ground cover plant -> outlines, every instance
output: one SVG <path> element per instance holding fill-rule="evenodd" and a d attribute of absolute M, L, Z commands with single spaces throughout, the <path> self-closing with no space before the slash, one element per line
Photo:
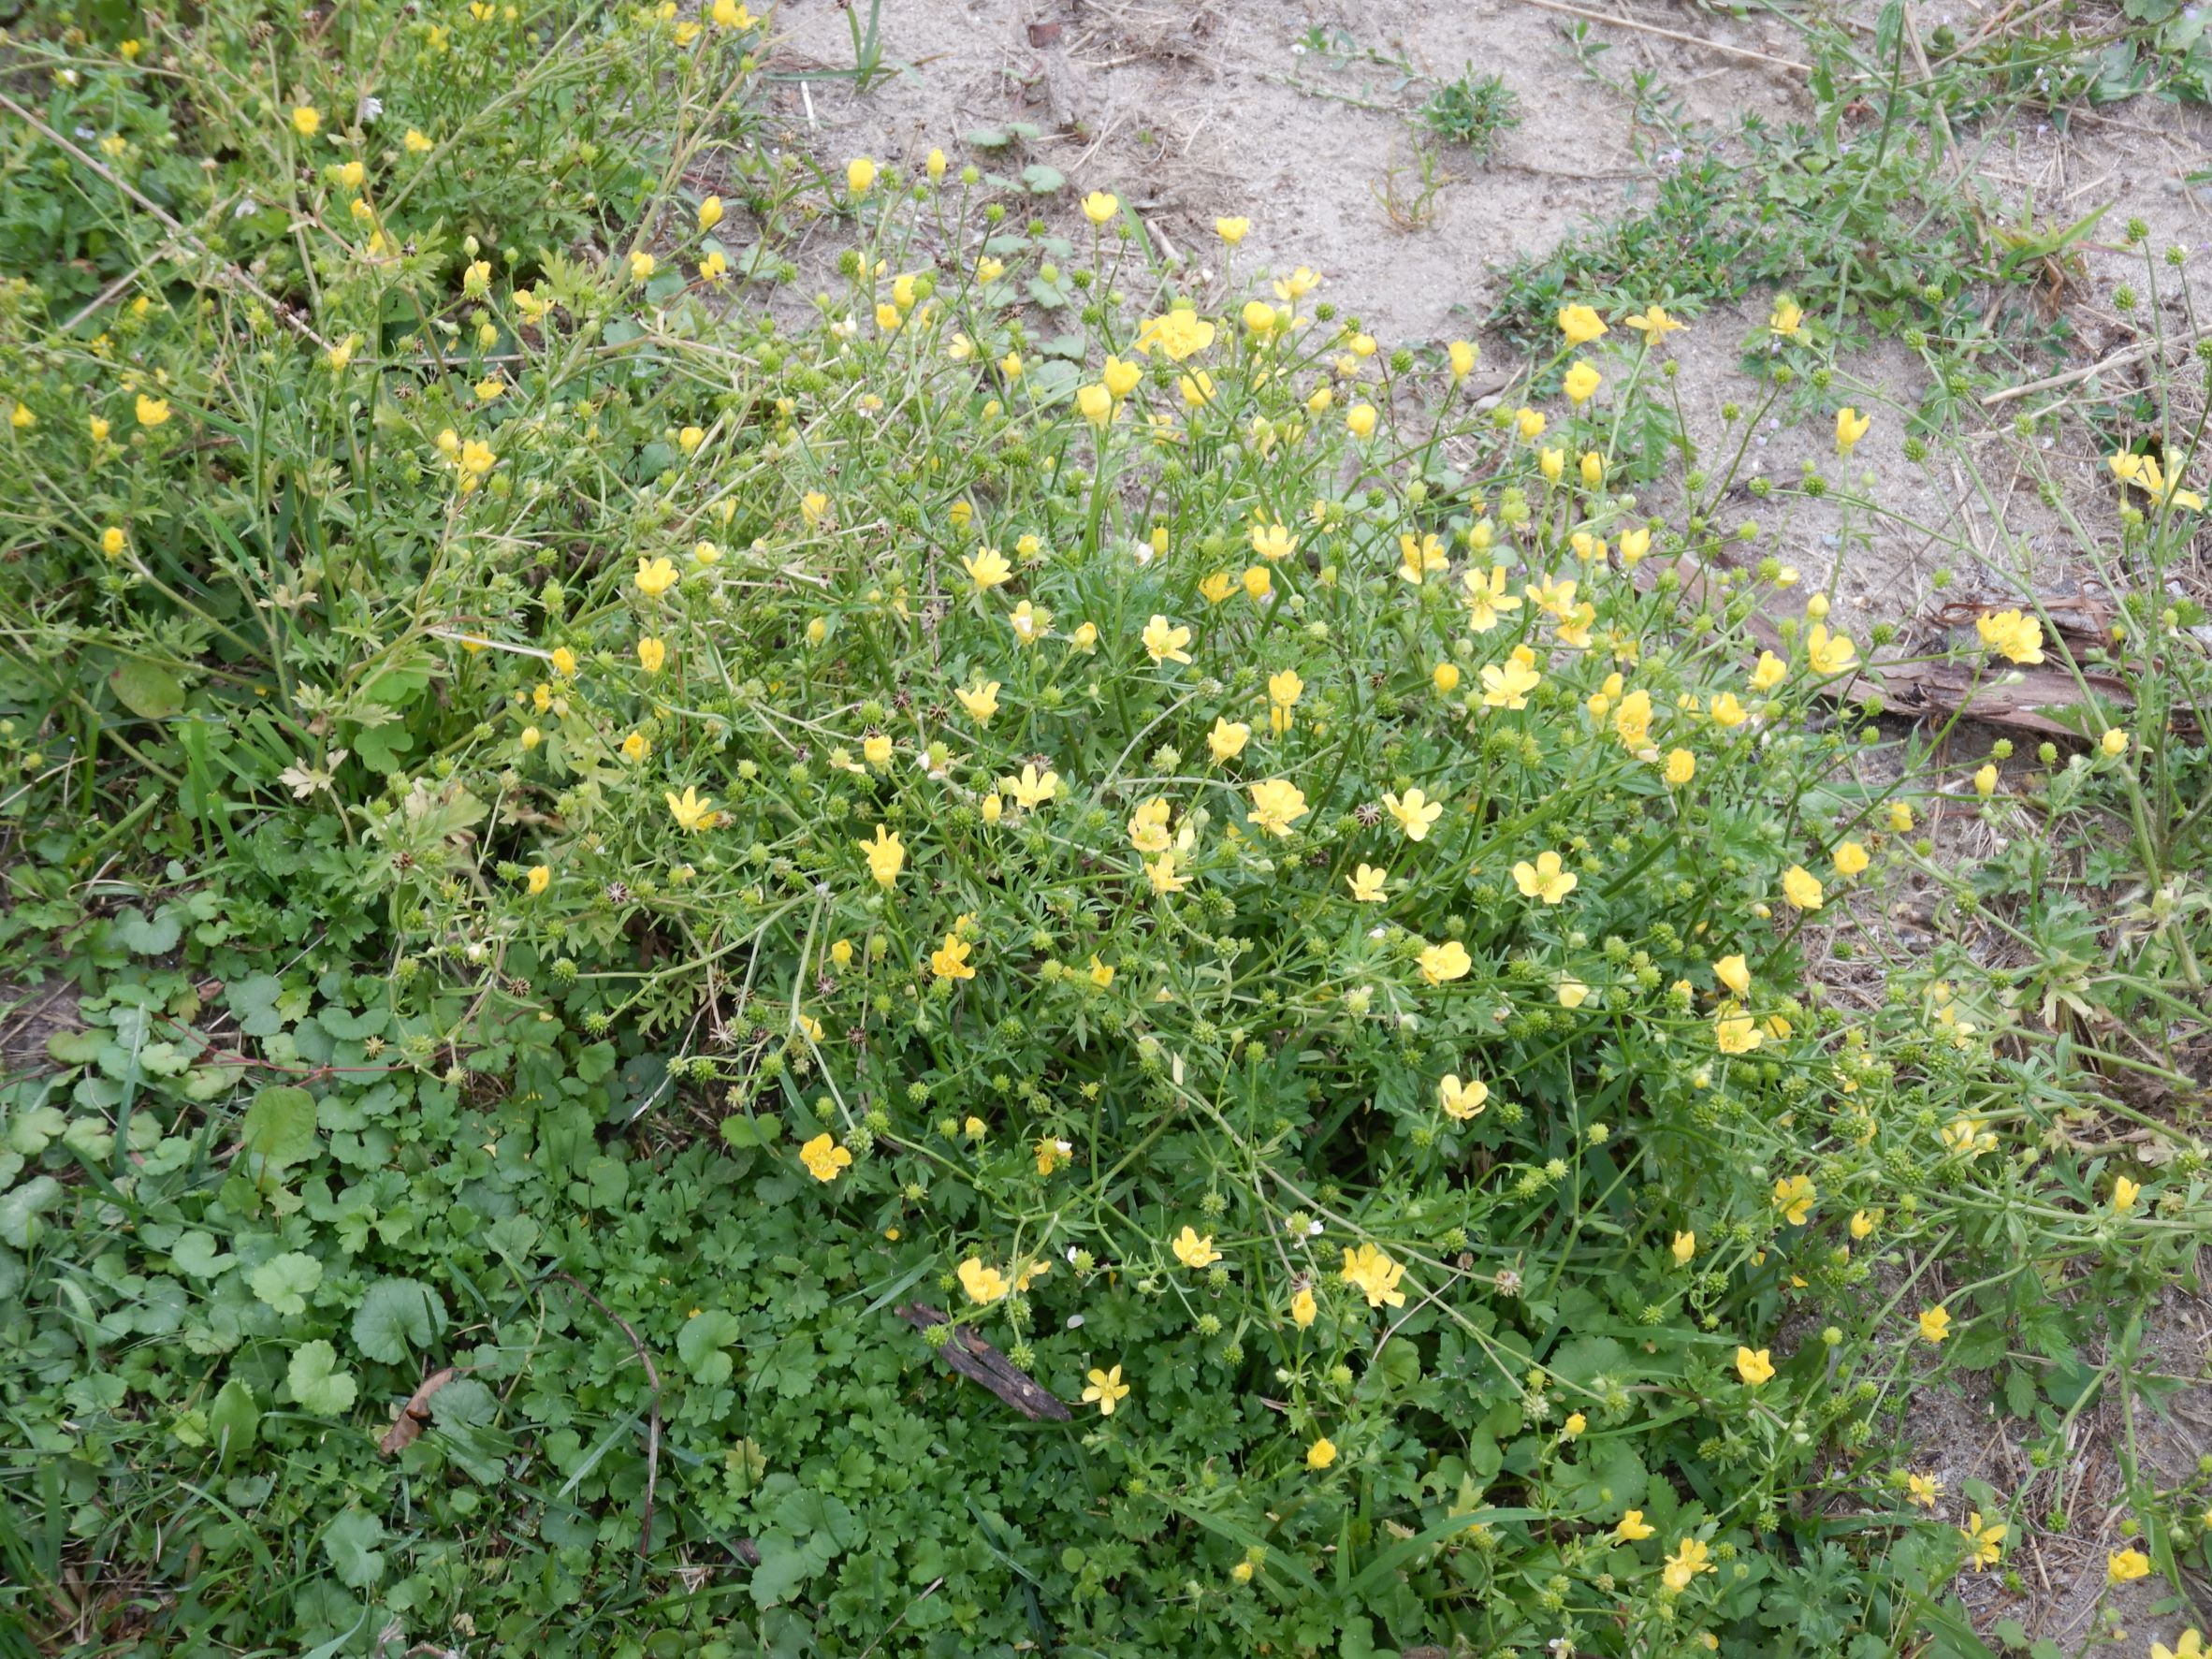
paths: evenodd
<path fill-rule="evenodd" d="M 0 300 L 1 751 L 9 1070 L 0 1086 L 0 1617 L 26 1652 L 1013 1653 L 1991 1653 L 2011 1642 L 1960 1591 L 2015 1576 L 2016 1492 L 1939 1483 L 1907 1429 L 1914 1399 L 1962 1376 L 1991 1385 L 2045 1458 L 2111 1392 L 2147 1415 L 2184 1379 L 2144 1353 L 2144 1322 L 2205 1242 L 2202 1093 L 2207 674 L 2190 630 L 2204 367 L 2177 346 L 2139 400 L 2025 415 L 2020 465 L 2054 432 L 2097 447 L 2103 476 L 2041 475 L 2127 602 L 2088 639 L 2020 587 L 1976 598 L 1955 640 L 1844 633 L 1774 547 L 1790 515 L 1842 509 L 1846 541 L 1899 523 L 1853 462 L 1872 420 L 1910 429 L 1923 456 L 1969 453 L 1947 411 L 1885 407 L 1834 371 L 1834 327 L 1786 295 L 1747 341 L 1763 398 L 1693 443 L 1680 317 L 1650 295 L 1549 293 L 1533 356 L 1479 396 L 1475 345 L 1385 346 L 1310 269 L 1249 269 L 1225 217 L 1215 282 L 1168 272 L 1113 195 L 1002 176 L 1001 145 L 819 169 L 775 152 L 760 109 L 764 23 L 725 0 L 706 10 L 362 7 L 299 22 L 219 3 L 190 22 L 104 13 L 25 31 L 6 93 L 9 284 Z M 2036 751 L 1956 766 L 1949 726 L 1887 719 L 1876 673 L 1938 659 L 1988 686 L 2047 665 L 2083 691 Z M 2205 1571 L 2207 1494 L 2130 1463 L 2115 1586 Z M 1941 894 L 1946 947 L 1845 997 L 1827 970 L 1884 947 L 1879 884 L 1913 875 Z M 942 1363 L 953 1333 L 960 1320 L 1068 1411 L 1027 1418 Z M 1785 407 L 1834 429 L 1829 458 L 1779 484 L 1746 470 L 1753 430 Z M 760 291 L 806 241 L 835 249 L 812 318 L 779 323 Z M 1962 868 L 1930 837 L 1960 820 L 2011 835 L 2002 856 Z"/>

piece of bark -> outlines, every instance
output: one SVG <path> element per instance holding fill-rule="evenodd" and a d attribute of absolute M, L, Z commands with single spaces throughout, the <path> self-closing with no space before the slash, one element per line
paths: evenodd
<path fill-rule="evenodd" d="M 430 1418 L 429 1400 L 459 1374 L 456 1368 L 447 1367 L 438 1370 L 426 1378 L 401 1406 L 390 1428 L 379 1442 L 379 1453 L 389 1458 L 414 1443 L 428 1426 Z"/>
<path fill-rule="evenodd" d="M 1066 1404 L 1010 1361 L 970 1328 L 955 1324 L 950 1340 L 935 1351 L 953 1370 L 977 1383 L 1031 1419 L 1070 1420 L 1071 1413 Z M 895 1312 L 921 1332 L 948 1322 L 944 1314 L 923 1303 L 902 1304 Z"/>

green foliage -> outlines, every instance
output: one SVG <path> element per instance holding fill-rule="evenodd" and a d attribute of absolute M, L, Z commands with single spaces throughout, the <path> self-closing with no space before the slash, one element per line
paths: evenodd
<path fill-rule="evenodd" d="M 1955 1610 L 1966 1506 L 1999 1525 L 2001 1493 L 1911 1502 L 1897 1419 L 1915 1390 L 1972 1375 L 2057 1447 L 2204 1239 L 2202 1153 L 2072 1134 L 2088 1096 L 2036 994 L 2132 1013 L 2188 968 L 2203 905 L 2180 885 L 2122 974 L 2073 971 L 2094 930 L 2059 905 L 2038 912 L 2044 978 L 1949 957 L 1856 1007 L 1808 982 L 1870 871 L 1917 859 L 1910 814 L 1944 788 L 1908 738 L 1870 746 L 1833 702 L 1859 659 L 1816 594 L 1764 656 L 1747 623 L 1797 599 L 1778 558 L 1692 589 L 1675 561 L 1746 543 L 1735 461 L 1694 455 L 1663 404 L 1666 346 L 1624 326 L 1576 351 L 1601 391 L 1480 412 L 1438 367 L 1377 348 L 1288 277 L 1256 311 L 1164 293 L 1115 214 L 1084 246 L 993 211 L 1034 188 L 853 171 L 803 191 L 744 138 L 756 28 L 745 16 L 350 9 L 317 37 L 223 5 L 171 39 L 44 51 L 45 125 L 120 135 L 103 166 L 219 246 L 204 256 L 49 138 L 8 226 L 25 253 L 0 311 L 0 509 L 15 549 L 0 665 L 8 960 L 80 993 L 37 1065 L 0 1086 L 0 1608 L 51 1647 L 368 1652 L 417 1642 L 543 1653 L 1374 1652 L 1420 1643 L 1657 1653 L 1885 1652 Z M 2137 748 L 2084 749 L 2053 809 L 2129 816 L 2136 853 L 2177 873 L 2201 855 L 2203 750 L 2165 736 L 2200 681 L 2153 688 L 2178 611 L 2114 642 Z M 731 292 L 793 220 L 849 243 L 820 323 L 790 333 Z M 1075 1413 L 1033 1422 L 951 1372 L 896 1308 L 949 1308 Z M 748 189 L 749 248 L 679 185 L 709 159 Z M 2166 1556 L 2198 1546 L 2176 1494 L 2141 1493 Z M 2165 506 L 2127 525 L 2139 572 L 2175 557 Z"/>
<path fill-rule="evenodd" d="M 1439 139 L 1465 146 L 1477 165 L 1488 162 L 1502 134 L 1520 124 L 1519 97 L 1497 74 L 1476 75 L 1470 66 L 1461 78 L 1438 84 L 1417 112 L 1419 120 Z"/>

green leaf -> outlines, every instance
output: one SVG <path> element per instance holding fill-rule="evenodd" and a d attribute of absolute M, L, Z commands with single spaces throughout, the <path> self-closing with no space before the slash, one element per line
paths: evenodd
<path fill-rule="evenodd" d="M 184 689 L 174 674 L 151 663 L 134 659 L 120 665 L 109 677 L 109 683 L 120 702 L 133 713 L 145 720 L 167 720 L 183 709 Z"/>
<path fill-rule="evenodd" d="M 208 1415 L 208 1426 L 222 1465 L 227 1466 L 234 1458 L 250 1448 L 255 1441 L 261 1412 L 250 1387 L 234 1376 L 219 1390 L 211 1404 Z"/>
<path fill-rule="evenodd" d="M 364 1590 L 376 1584 L 384 1576 L 385 1557 L 377 1548 L 385 1539 L 385 1528 L 375 1517 L 358 1509 L 344 1511 L 334 1519 L 321 1540 L 324 1552 L 340 1580 L 352 1589 Z"/>
<path fill-rule="evenodd" d="M 287 1382 L 295 1400 L 304 1410 L 319 1416 L 335 1417 L 349 1411 L 357 1395 L 357 1384 L 348 1374 L 335 1370 L 336 1354 L 331 1343 L 318 1338 L 294 1350 L 287 1371 Z"/>
<path fill-rule="evenodd" d="M 679 1330 L 677 1344 L 678 1355 L 695 1380 L 706 1386 L 717 1386 L 728 1380 L 734 1370 L 733 1358 L 724 1350 L 741 1333 L 737 1318 L 724 1310 L 706 1310 L 688 1319 Z"/>
<path fill-rule="evenodd" d="M 234 1255 L 219 1252 L 213 1236 L 204 1231 L 193 1230 L 181 1234 L 170 1247 L 170 1259 L 177 1270 L 196 1278 L 213 1278 L 228 1269 L 237 1260 Z"/>
<path fill-rule="evenodd" d="M 240 1133 L 244 1151 L 267 1168 L 280 1169 L 303 1161 L 313 1155 L 319 1145 L 314 1099 L 306 1090 L 291 1085 L 273 1085 L 261 1091 L 240 1119 Z"/>
<path fill-rule="evenodd" d="M 1066 186 L 1065 176 L 1056 169 L 1042 164 L 1032 164 L 1024 167 L 1021 177 L 1024 185 L 1033 194 L 1041 196 L 1055 194 Z"/>
<path fill-rule="evenodd" d="M 59 1206 L 65 1195 L 61 1184 L 51 1176 L 40 1175 L 0 1197 L 0 1241 L 17 1249 L 28 1249 L 43 1230 L 42 1215 Z"/>
<path fill-rule="evenodd" d="M 125 907 L 112 919 L 115 937 L 130 951 L 139 955 L 163 955 L 175 948 L 182 935 L 182 922 L 173 908 L 165 907 L 150 919 L 134 907 Z"/>
<path fill-rule="evenodd" d="M 306 1312 L 305 1297 L 319 1286 L 323 1277 L 323 1265 L 316 1258 L 298 1252 L 288 1252 L 272 1258 L 251 1273 L 248 1283 L 257 1298 L 283 1317 L 293 1317 Z"/>
<path fill-rule="evenodd" d="M 444 1306 L 429 1288 L 417 1281 L 400 1278 L 383 1280 L 370 1288 L 353 1318 L 352 1332 L 355 1344 L 367 1358 L 389 1363 L 400 1363 L 414 1353 L 429 1348 L 445 1325 Z"/>

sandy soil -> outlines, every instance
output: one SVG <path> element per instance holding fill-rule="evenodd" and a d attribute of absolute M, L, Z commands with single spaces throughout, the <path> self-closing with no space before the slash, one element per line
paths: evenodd
<path fill-rule="evenodd" d="M 831 167 L 861 153 L 912 169 L 933 147 L 1006 173 L 1009 158 L 965 143 L 966 134 L 1021 121 L 1040 129 L 1014 158 L 1056 167 L 1072 188 L 1035 209 L 1085 240 L 1073 202 L 1084 190 L 1111 189 L 1132 206 L 1186 285 L 1202 292 L 1221 275 L 1215 215 L 1251 219 L 1236 269 L 1312 267 L 1329 297 L 1388 344 L 1477 335 L 1495 380 L 1520 367 L 1504 341 L 1478 335 L 1503 265 L 1649 201 L 1663 169 L 1683 159 L 1638 132 L 1633 102 L 1588 76 L 1566 36 L 1583 20 L 1613 84 L 1649 75 L 1723 146 L 1747 113 L 1777 124 L 1812 116 L 1797 33 L 1776 15 L 1732 19 L 1687 5 L 1577 0 L 883 0 L 877 19 L 887 76 L 854 91 L 852 22 L 868 22 L 868 0 L 786 0 L 777 12 L 779 95 L 794 138 Z M 2095 589 L 2095 572 L 2074 538 L 2038 502 L 2009 421 L 2073 395 L 2065 386 L 1973 414 L 1972 469 L 1914 466 L 1903 454 L 1908 422 L 1929 390 L 1922 360 L 1892 342 L 1845 358 L 1827 401 L 1776 409 L 1752 439 L 1743 477 L 1794 478 L 1803 460 L 1831 461 L 1826 407 L 1849 400 L 1879 416 L 1849 469 L 1912 527 L 1857 522 L 1830 503 L 1740 506 L 1762 522 L 1760 551 L 1778 551 L 1831 595 L 1846 632 L 1928 613 L 1940 571 L 1952 574 L 1948 598 Z M 2127 1422 L 2112 1402 L 2077 1419 L 2059 1465 L 2032 1468 L 2024 1427 L 1984 1398 L 1933 1390 L 1915 1396 L 1905 1422 L 1958 1515 L 1966 1480 L 2031 1492 L 2016 1553 L 2028 1591 L 2013 1594 L 1992 1575 L 1960 1586 L 1984 1627 L 2008 1617 L 2075 1652 L 2097 1634 L 2104 1560 L 2126 1511 L 2113 1448 L 2130 1433 L 2147 1466 L 2176 1480 L 2212 1443 L 2212 1310 L 2176 1298 L 2151 1339 L 2165 1372 L 2192 1380 L 2166 1410 Z M 2034 117 L 1962 134 L 1948 164 L 1996 226 L 2068 225 L 2109 208 L 2053 298 L 2074 332 L 2070 356 L 2038 366 L 2044 374 L 2100 361 L 2141 339 L 2144 312 L 2123 316 L 2115 291 L 2145 283 L 2143 253 L 2121 246 L 2126 223 L 2142 219 L 2151 249 L 2182 248 L 2192 271 L 2212 270 L 2212 187 L 2187 182 L 2212 161 L 2212 114 L 2141 98 L 2056 124 Z M 1504 76 L 1524 117 L 1486 167 L 1443 151 L 1447 177 L 1419 212 L 1411 112 L 1426 93 L 1413 79 L 1469 69 Z M 1759 383 L 1743 369 L 1768 299 L 1711 308 L 1674 342 L 1690 433 L 1709 453 L 1740 441 L 1720 417 L 1724 402 L 1756 403 Z M 2133 1652 L 2185 1622 L 2150 1611 L 2163 1586 L 2111 1594 Z M 2001 15 L 1995 0 L 1918 10 L 1918 28 L 1972 34 Z M 2039 437 L 2045 465 L 2083 479 L 2102 458 Z M 832 249 L 802 250 L 793 307 L 827 282 Z M 1991 735 L 1966 731 L 1951 757 L 1978 759 Z M 1876 7 L 1870 4 L 1836 7 L 1853 27 L 1870 29 Z M 1915 896 L 1899 894 L 1891 921 L 1912 934 Z M 2169 305 L 2167 327 L 2186 334 L 2195 319 Z M 1951 838 L 2002 833 L 1978 818 Z M 2087 526 L 2102 543 L 2110 517 Z"/>

